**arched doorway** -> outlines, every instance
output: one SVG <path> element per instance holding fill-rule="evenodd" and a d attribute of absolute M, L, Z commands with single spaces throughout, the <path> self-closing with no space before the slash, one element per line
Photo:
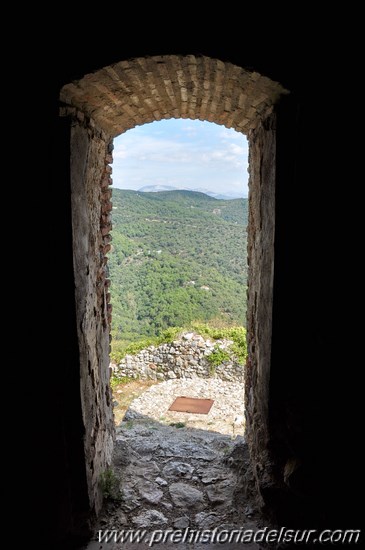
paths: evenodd
<path fill-rule="evenodd" d="M 81 80 L 66 85 L 61 89 L 62 115 L 70 117 L 72 217 L 76 306 L 80 359 L 81 401 L 85 433 L 84 447 L 90 508 L 97 513 L 101 507 L 100 474 L 111 460 L 114 432 L 108 380 L 109 327 L 111 310 L 109 302 L 107 271 L 107 254 L 110 248 L 111 177 L 112 141 L 114 137 L 137 125 L 166 118 L 187 118 L 211 121 L 247 134 L 250 142 L 250 182 L 248 244 L 249 278 L 247 331 L 249 360 L 246 369 L 246 390 L 247 437 L 252 457 L 259 457 L 262 465 L 267 447 L 268 434 L 267 417 L 270 365 L 274 254 L 276 149 L 275 133 L 276 127 L 275 105 L 285 91 L 281 85 L 259 74 L 216 59 L 190 56 L 155 56 L 122 61 L 85 76 Z"/>

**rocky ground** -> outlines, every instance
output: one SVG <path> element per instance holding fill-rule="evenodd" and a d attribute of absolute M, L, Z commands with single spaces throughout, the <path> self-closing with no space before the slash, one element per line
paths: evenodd
<path fill-rule="evenodd" d="M 244 434 L 244 383 L 225 382 L 218 378 L 203 379 L 198 377 L 187 379 L 169 380 L 153 386 L 132 401 L 124 417 L 124 421 L 130 421 L 135 419 L 148 417 L 154 421 L 163 424 L 182 423 L 187 427 L 233 436 Z M 208 414 L 196 414 L 167 411 L 175 398 L 180 396 L 213 399 L 214 403 Z"/>
<path fill-rule="evenodd" d="M 216 378 L 204 380 L 197 378 L 188 380 L 170 380 L 151 387 L 132 402 L 117 430 L 111 485 L 112 498 L 107 500 L 104 512 L 97 525 L 95 540 L 88 545 L 87 550 L 150 547 L 152 530 L 166 530 L 186 532 L 187 529 L 208 530 L 258 529 L 257 517 L 254 504 L 242 487 L 242 478 L 248 478 L 249 463 L 247 449 L 243 436 L 243 384 L 224 382 Z M 144 543 L 97 543 L 97 533 L 99 529 L 114 529 L 118 530 L 141 529 L 150 533 Z M 214 399 L 214 403 L 208 415 L 173 412 L 167 410 L 177 396 L 209 398 Z M 152 548 L 261 548 L 257 544 L 193 542 L 186 538 L 185 542 L 157 542 Z"/>

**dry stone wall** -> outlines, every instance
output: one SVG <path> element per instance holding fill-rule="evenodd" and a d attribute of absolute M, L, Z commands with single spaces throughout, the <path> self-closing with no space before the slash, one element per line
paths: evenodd
<path fill-rule="evenodd" d="M 180 339 L 170 343 L 166 343 L 157 347 L 151 346 L 134 355 L 128 355 L 116 366 L 112 366 L 115 376 L 157 380 L 164 380 L 180 378 L 192 378 L 196 376 L 203 378 L 214 376 L 226 381 L 232 381 L 243 382 L 243 367 L 232 354 L 230 359 L 215 367 L 210 364 L 207 358 L 213 351 L 217 344 L 220 349 L 229 351 L 232 341 L 226 340 L 212 341 L 194 333 L 184 333 Z"/>

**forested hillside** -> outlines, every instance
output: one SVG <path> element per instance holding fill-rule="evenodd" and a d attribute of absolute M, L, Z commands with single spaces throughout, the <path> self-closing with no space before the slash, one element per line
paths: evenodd
<path fill-rule="evenodd" d="M 145 337 L 158 335 L 167 327 L 186 326 L 193 321 L 213 321 L 228 325 L 245 325 L 247 267 L 246 252 L 247 199 L 217 200 L 202 193 L 187 191 L 171 191 L 151 193 L 113 189 L 113 238 L 109 261 L 113 315 L 112 334 L 114 339 L 130 342 Z"/>

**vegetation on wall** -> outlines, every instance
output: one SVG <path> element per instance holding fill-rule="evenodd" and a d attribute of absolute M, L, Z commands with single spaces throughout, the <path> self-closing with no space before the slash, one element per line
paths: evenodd
<path fill-rule="evenodd" d="M 232 340 L 232 344 L 229 347 L 229 352 L 221 350 L 217 346 L 212 354 L 208 359 L 211 364 L 217 365 L 233 356 L 243 365 L 246 361 L 247 355 L 246 332 L 246 328 L 237 326 L 222 328 L 214 328 L 207 324 L 197 323 L 193 323 L 184 327 L 173 327 L 162 332 L 160 336 L 149 338 L 142 338 L 137 341 L 130 343 L 116 340 L 112 341 L 111 360 L 117 363 L 126 355 L 136 355 L 138 352 L 151 346 L 157 347 L 164 343 L 171 343 L 179 338 L 182 334 L 190 331 L 194 331 L 207 339 L 208 338 L 215 340 L 222 339 Z M 217 363 L 218 357 L 223 359 Z"/>

